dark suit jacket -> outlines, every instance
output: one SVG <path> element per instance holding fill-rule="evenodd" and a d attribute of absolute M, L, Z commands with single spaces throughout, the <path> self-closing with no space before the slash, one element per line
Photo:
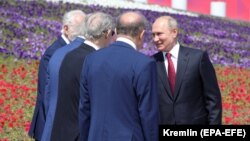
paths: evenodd
<path fill-rule="evenodd" d="M 45 122 L 45 116 L 46 118 L 45 112 L 44 101 L 44 97 L 46 81 L 46 74 L 48 63 L 51 57 L 57 49 L 66 45 L 66 43 L 60 35 L 57 40 L 49 47 L 48 48 L 43 55 L 40 61 L 38 73 L 38 80 L 37 99 L 36 104 L 33 116 L 32 122 L 30 126 L 29 135 L 30 136 L 38 140 L 41 140 L 41 137 L 42 135 Z"/>
<path fill-rule="evenodd" d="M 58 99 L 59 83 L 59 72 L 60 68 L 65 56 L 70 52 L 75 49 L 84 44 L 84 39 L 77 37 L 74 41 L 67 45 L 57 50 L 52 57 L 48 65 L 47 78 L 47 84 L 45 90 L 45 95 L 44 99 L 45 105 L 45 112 L 47 113 L 46 118 L 45 126 L 44 127 L 44 131 L 42 137 L 42 141 L 49 141 L 51 140 L 52 128 L 54 123 L 55 117 L 56 110 L 57 106 Z"/>
<path fill-rule="evenodd" d="M 80 109 L 79 113 L 80 129 L 80 140 L 83 141 L 158 141 L 158 104 L 156 72 L 156 65 L 154 60 L 138 52 L 128 44 L 123 42 L 117 41 L 109 46 L 93 53 L 86 57 L 81 78 L 80 88 Z"/>
<path fill-rule="evenodd" d="M 221 96 L 217 81 L 216 75 L 213 67 L 210 61 L 207 53 L 199 50 L 180 46 L 177 67 L 176 80 L 175 91 L 172 95 L 170 88 L 164 63 L 163 53 L 161 51 L 153 56 L 157 62 L 158 82 L 160 110 L 160 124 L 221 124 L 222 116 L 222 109 Z"/>
<path fill-rule="evenodd" d="M 79 129 L 78 112 L 79 108 L 80 90 L 80 75 L 85 57 L 86 57 L 86 55 L 96 50 L 94 48 L 88 45 L 84 44 L 82 44 L 82 45 L 69 52 L 64 58 L 59 71 L 59 84 L 57 106 L 55 115 L 55 119 L 52 127 L 51 140 L 54 141 L 74 141 L 79 138 Z"/>

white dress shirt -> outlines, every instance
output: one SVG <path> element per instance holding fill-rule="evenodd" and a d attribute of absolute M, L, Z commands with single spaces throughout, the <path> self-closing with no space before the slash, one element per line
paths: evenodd
<path fill-rule="evenodd" d="M 65 44 L 69 44 L 70 42 L 67 37 L 63 34 L 61 34 L 62 39 L 67 43 Z"/>
<path fill-rule="evenodd" d="M 136 50 L 137 50 L 136 47 L 136 45 L 130 40 L 126 38 L 122 37 L 119 37 L 115 40 L 117 41 L 121 41 L 126 43 L 130 45 Z"/>
<path fill-rule="evenodd" d="M 175 71 L 176 73 L 177 69 L 177 64 L 179 51 L 180 45 L 178 42 L 176 44 L 169 53 L 171 54 L 171 58 L 174 65 Z M 163 52 L 164 62 L 166 70 L 167 73 L 168 71 L 168 62 L 166 56 L 165 56 L 167 52 Z"/>
<path fill-rule="evenodd" d="M 90 41 L 86 40 L 85 39 L 84 43 L 92 47 L 96 50 L 99 50 L 101 48 L 99 47 L 95 44 Z"/>

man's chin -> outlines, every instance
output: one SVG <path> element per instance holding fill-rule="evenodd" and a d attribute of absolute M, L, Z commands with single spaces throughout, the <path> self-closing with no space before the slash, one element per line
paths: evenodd
<path fill-rule="evenodd" d="M 164 51 L 164 48 L 160 46 L 156 48 L 158 49 L 156 50 L 163 51 Z"/>

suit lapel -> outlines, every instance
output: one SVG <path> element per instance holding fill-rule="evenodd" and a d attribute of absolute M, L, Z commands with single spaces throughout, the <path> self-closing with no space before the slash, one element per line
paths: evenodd
<path fill-rule="evenodd" d="M 174 100 L 176 100 L 176 98 L 177 98 L 179 94 L 179 90 L 181 86 L 182 81 L 184 73 L 185 73 L 188 63 L 189 59 L 189 56 L 188 52 L 186 52 L 185 48 L 181 46 L 179 51 L 178 60 L 177 67 L 176 80 L 175 91 L 174 96 Z"/>
<path fill-rule="evenodd" d="M 172 94 L 170 90 L 170 86 L 168 81 L 167 80 L 168 78 L 167 77 L 166 68 L 164 62 L 164 60 L 162 52 L 161 52 L 156 56 L 157 64 L 157 69 L 160 80 L 161 80 L 165 90 L 166 91 L 168 96 L 169 96 L 169 98 L 173 100 L 173 98 Z"/>

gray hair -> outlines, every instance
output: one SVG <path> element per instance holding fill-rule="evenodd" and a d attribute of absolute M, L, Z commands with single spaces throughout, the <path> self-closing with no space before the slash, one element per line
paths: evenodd
<path fill-rule="evenodd" d="M 108 31 L 109 30 L 113 30 L 115 26 L 113 19 L 111 15 L 100 12 L 96 12 L 96 13 L 89 14 L 85 19 L 85 27 L 86 31 L 85 36 L 87 39 L 92 40 L 100 39 L 103 35 L 103 33 Z"/>
<path fill-rule="evenodd" d="M 77 36 L 82 35 L 84 35 L 85 31 L 83 27 L 84 27 L 84 20 L 86 16 L 86 14 L 81 10 L 72 10 L 64 14 L 62 22 L 63 22 L 63 26 L 66 25 L 68 25 L 71 29 L 71 36 L 72 36 L 70 40 L 74 40 Z M 63 34 L 63 29 L 62 32 Z"/>
<path fill-rule="evenodd" d="M 139 19 L 134 21 L 134 22 L 127 24 L 129 23 L 124 23 L 123 19 L 122 21 L 121 19 L 122 15 L 119 16 L 117 20 L 117 34 L 121 34 L 128 35 L 132 37 L 134 37 L 141 33 L 140 32 L 148 27 L 148 22 L 145 17 L 146 16 L 144 16 L 139 12 L 135 12 L 139 15 Z"/>
<path fill-rule="evenodd" d="M 176 19 L 170 16 L 165 16 L 167 17 L 163 16 L 168 20 L 168 25 L 169 29 L 178 29 L 178 23 Z"/>

